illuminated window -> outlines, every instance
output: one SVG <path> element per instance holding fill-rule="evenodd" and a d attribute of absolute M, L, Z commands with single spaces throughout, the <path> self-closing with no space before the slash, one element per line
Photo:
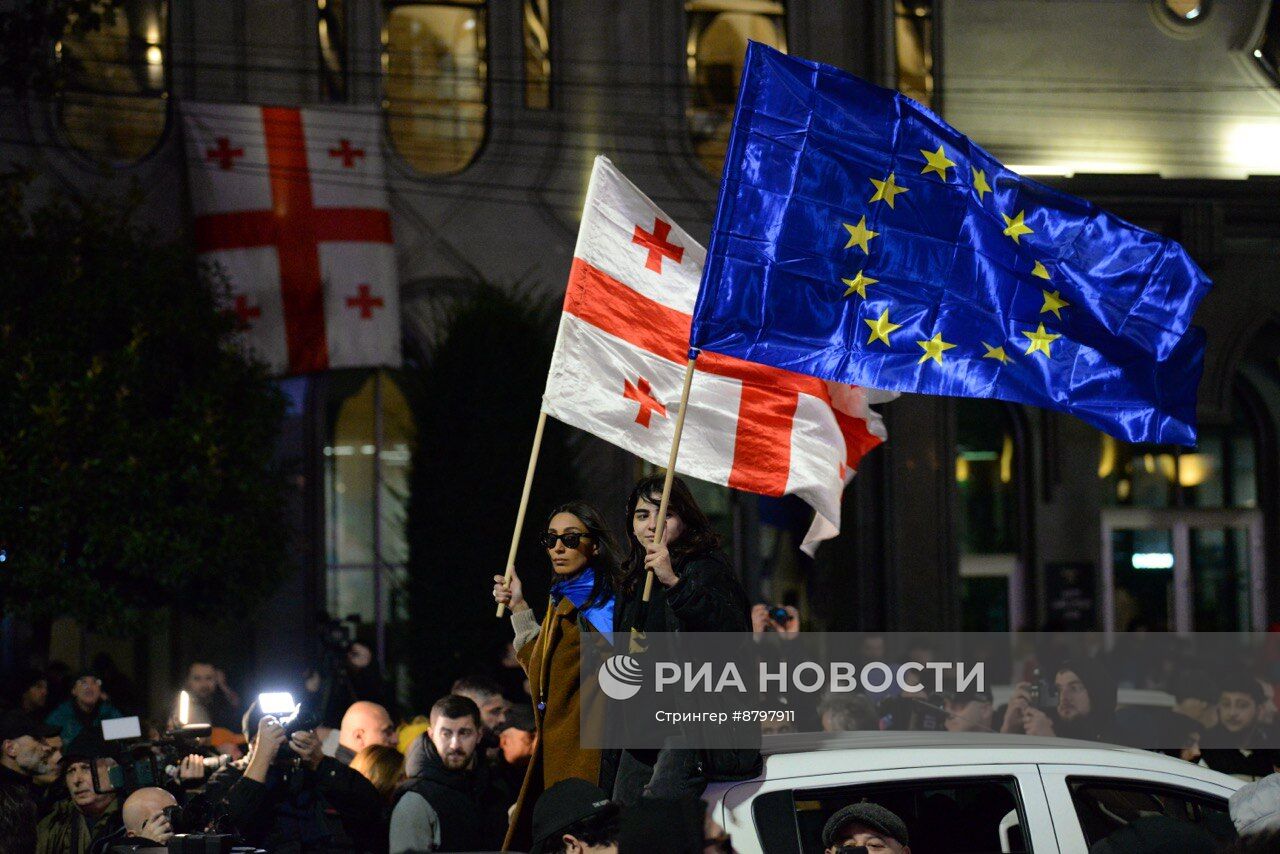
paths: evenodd
<path fill-rule="evenodd" d="M 687 65 L 690 93 L 687 117 L 694 148 L 699 159 L 708 171 L 717 176 L 721 173 L 748 41 L 754 40 L 785 52 L 787 48 L 784 3 L 759 0 L 688 0 L 685 5 L 688 20 Z"/>
<path fill-rule="evenodd" d="M 523 28 L 524 38 L 524 106 L 531 109 L 548 109 L 550 105 L 550 85 L 551 69 L 550 46 L 550 0 L 524 0 Z"/>
<path fill-rule="evenodd" d="M 932 0 L 898 0 L 895 4 L 895 50 L 897 74 L 897 89 L 922 104 L 932 106 L 935 82 L 934 77 L 934 24 Z"/>
<path fill-rule="evenodd" d="M 322 93 L 324 99 L 331 102 L 345 102 L 348 96 L 347 13 L 347 0 L 318 0 L 317 36 L 320 58 Z"/>
<path fill-rule="evenodd" d="M 66 85 L 57 100 L 58 121 L 70 144 L 93 158 L 113 163 L 135 161 L 147 154 L 163 135 L 167 119 L 167 4 L 162 0 L 127 0 L 115 12 L 113 21 L 105 22 L 99 30 L 80 36 L 69 35 L 55 45 L 55 51 L 66 72 Z"/>
<path fill-rule="evenodd" d="M 463 169 L 475 156 L 484 140 L 487 108 L 486 18 L 483 2 L 397 3 L 389 8 L 384 36 L 385 107 L 390 138 L 398 152 L 418 171 L 433 174 L 452 173 Z"/>
<path fill-rule="evenodd" d="M 402 617 L 404 568 L 408 551 L 404 528 L 410 458 L 416 433 L 407 400 L 390 372 L 375 377 L 366 372 L 335 372 L 328 377 L 328 439 L 324 448 L 326 588 L 328 612 L 335 615 L 358 615 L 361 623 L 374 624 L 379 614 L 386 625 Z"/>

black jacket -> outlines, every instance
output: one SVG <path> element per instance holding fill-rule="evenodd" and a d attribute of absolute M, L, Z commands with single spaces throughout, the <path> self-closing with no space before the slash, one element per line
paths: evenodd
<path fill-rule="evenodd" d="M 241 835 L 246 842 L 283 854 L 331 854 L 355 852 L 377 854 L 387 847 L 387 827 L 382 798 L 371 783 L 357 772 L 326 756 L 314 772 L 305 768 L 272 768 L 265 784 L 245 778 L 239 770 L 228 768 L 211 778 L 209 788 L 220 801 L 218 811 L 223 817 L 223 829 Z"/>
<path fill-rule="evenodd" d="M 615 631 L 629 631 L 632 627 L 647 632 L 751 631 L 750 607 L 745 591 L 722 552 L 715 550 L 677 559 L 673 567 L 680 581 L 668 589 L 655 579 L 649 603 L 643 603 L 643 576 L 633 592 L 620 598 L 620 620 Z"/>
<path fill-rule="evenodd" d="M 439 851 L 495 851 L 500 849 L 507 829 L 507 799 L 503 788 L 486 763 L 477 760 L 474 769 L 446 770 L 432 742 L 422 739 L 425 744 L 425 760 L 419 775 L 404 782 L 397 793 L 397 800 L 410 792 L 419 795 L 429 804 L 439 820 L 441 838 Z"/>

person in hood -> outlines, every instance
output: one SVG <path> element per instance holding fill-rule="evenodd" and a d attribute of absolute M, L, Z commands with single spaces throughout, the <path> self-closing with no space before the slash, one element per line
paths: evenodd
<path fill-rule="evenodd" d="M 477 753 L 482 725 L 481 711 L 471 699 L 457 695 L 449 695 L 436 702 L 431 710 L 429 739 L 424 736 L 425 756 L 419 774 L 403 783 L 391 817 L 389 843 L 390 854 L 415 854 L 434 851 L 494 851 L 500 847 L 507 828 L 506 810 L 502 791 Z"/>

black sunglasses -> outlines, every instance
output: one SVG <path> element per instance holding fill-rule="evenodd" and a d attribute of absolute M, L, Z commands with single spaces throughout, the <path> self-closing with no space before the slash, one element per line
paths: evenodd
<path fill-rule="evenodd" d="M 539 541 L 540 545 L 545 549 L 550 550 L 556 547 L 557 540 L 561 540 L 568 549 L 577 549 L 582 539 L 590 539 L 591 535 L 586 533 L 570 532 L 558 535 L 550 532 L 545 532 L 540 536 Z"/>

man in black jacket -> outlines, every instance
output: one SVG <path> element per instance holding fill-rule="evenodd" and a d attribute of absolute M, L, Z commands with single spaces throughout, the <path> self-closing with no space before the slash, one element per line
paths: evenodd
<path fill-rule="evenodd" d="M 501 788 L 477 753 L 482 724 L 480 710 L 471 699 L 457 695 L 450 695 L 436 702 L 430 712 L 430 736 L 423 735 L 425 752 L 424 763 L 420 773 L 403 784 L 391 818 L 390 837 L 390 854 L 415 854 L 434 851 L 488 851 L 500 849 L 506 830 L 506 801 Z"/>
<path fill-rule="evenodd" d="M 237 833 L 247 842 L 280 854 L 327 854 L 331 852 L 385 852 L 386 829 L 381 798 L 371 783 L 357 772 L 322 753 L 319 739 L 312 732 L 297 732 L 286 739 L 284 728 L 273 716 L 258 716 L 252 711 L 246 716 L 250 724 L 256 723 L 256 733 L 247 765 L 240 771 L 231 766 L 211 778 L 206 795 L 217 802 L 224 829 Z M 290 749 L 296 758 L 279 761 L 281 749 Z"/>

